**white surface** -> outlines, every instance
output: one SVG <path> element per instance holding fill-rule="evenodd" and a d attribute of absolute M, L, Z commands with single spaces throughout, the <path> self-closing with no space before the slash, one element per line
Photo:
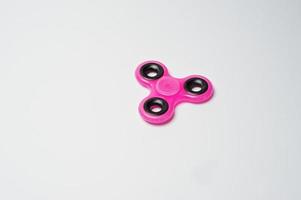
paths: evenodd
<path fill-rule="evenodd" d="M 301 13 L 300 1 L 270 1 L 266 0 L 246 1 L 140 1 L 136 0 L 117 1 L 0 1 L 0 200 L 67 200 L 97 199 L 112 200 L 222 200 L 301 200 L 300 179 L 301 158 L 300 154 L 301 74 Z M 179 107 L 174 120 L 166 126 L 156 127 L 144 123 L 137 112 L 138 103 L 148 92 L 135 81 L 134 68 L 141 62 L 149 59 L 157 59 L 166 64 L 174 76 L 181 77 L 195 73 L 207 76 L 214 84 L 216 92 L 212 101 L 199 106 L 186 104 Z"/>

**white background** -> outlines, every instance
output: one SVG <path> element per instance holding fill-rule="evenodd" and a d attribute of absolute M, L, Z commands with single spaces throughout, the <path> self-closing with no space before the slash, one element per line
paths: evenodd
<path fill-rule="evenodd" d="M 26 1 L 2 1 L 0 3 L 0 200 L 100 200 L 297 200 L 301 199 L 301 135 L 301 80 L 301 4 L 299 0 L 211 1 L 188 0 L 182 1 L 164 1 L 160 0 L 146 1 L 131 0 L 123 1 Z M 200 105 L 185 104 L 178 107 L 175 119 L 167 125 L 158 127 L 147 124 L 140 117 L 137 111 L 138 103 L 149 93 L 134 79 L 134 70 L 139 63 L 151 59 L 159 60 L 167 65 L 173 76 L 182 77 L 192 74 L 203 74 L 213 82 L 216 93 L 210 102 Z"/>

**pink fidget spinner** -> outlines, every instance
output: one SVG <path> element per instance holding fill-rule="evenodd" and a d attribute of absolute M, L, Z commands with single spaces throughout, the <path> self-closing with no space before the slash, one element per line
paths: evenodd
<path fill-rule="evenodd" d="M 198 75 L 192 75 L 181 79 L 172 77 L 173 76 L 169 75 L 167 67 L 163 64 L 157 61 L 146 61 L 139 65 L 136 70 L 135 74 L 137 79 L 141 85 L 149 89 L 150 89 L 150 95 L 143 99 L 139 106 L 139 111 L 143 119 L 148 122 L 154 124 L 162 124 L 166 123 L 171 120 L 174 114 L 177 105 L 183 102 L 197 103 L 201 103 L 207 101 L 212 97 L 213 93 L 213 87 L 210 81 L 206 78 L 202 76 Z"/>

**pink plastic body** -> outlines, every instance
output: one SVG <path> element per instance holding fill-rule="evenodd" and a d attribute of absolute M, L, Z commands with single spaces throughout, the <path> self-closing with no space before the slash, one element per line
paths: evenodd
<path fill-rule="evenodd" d="M 139 83 L 150 90 L 150 94 L 140 102 L 139 107 L 139 112 L 143 119 L 148 122 L 152 124 L 163 124 L 169 122 L 173 118 L 175 111 L 176 106 L 181 103 L 185 102 L 194 103 L 202 103 L 208 101 L 213 95 L 213 87 L 210 81 L 206 77 L 199 75 L 191 75 L 184 78 L 178 78 L 172 77 L 169 73 L 167 67 L 163 63 L 156 61 L 147 61 L 140 64 L 135 71 L 135 75 Z M 168 103 L 169 107 L 167 111 L 163 114 L 159 116 L 146 112 L 144 108 L 144 105 L 147 100 L 154 97 L 158 97 L 164 99 Z M 163 67 L 164 71 L 163 75 L 160 79 L 154 80 L 148 79 L 142 76 L 140 72 L 142 66 L 148 63 L 155 63 Z M 190 93 L 184 88 L 184 85 L 187 80 L 193 78 L 200 78 L 206 81 L 208 85 L 208 89 L 202 94 L 198 95 Z"/>

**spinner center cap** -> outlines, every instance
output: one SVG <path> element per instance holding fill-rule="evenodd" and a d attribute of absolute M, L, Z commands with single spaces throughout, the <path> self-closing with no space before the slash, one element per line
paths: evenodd
<path fill-rule="evenodd" d="M 180 89 L 180 84 L 178 80 L 174 78 L 170 77 L 163 77 L 157 82 L 156 87 L 157 91 L 161 94 L 166 96 L 170 96 L 174 95 L 178 93 Z"/>

